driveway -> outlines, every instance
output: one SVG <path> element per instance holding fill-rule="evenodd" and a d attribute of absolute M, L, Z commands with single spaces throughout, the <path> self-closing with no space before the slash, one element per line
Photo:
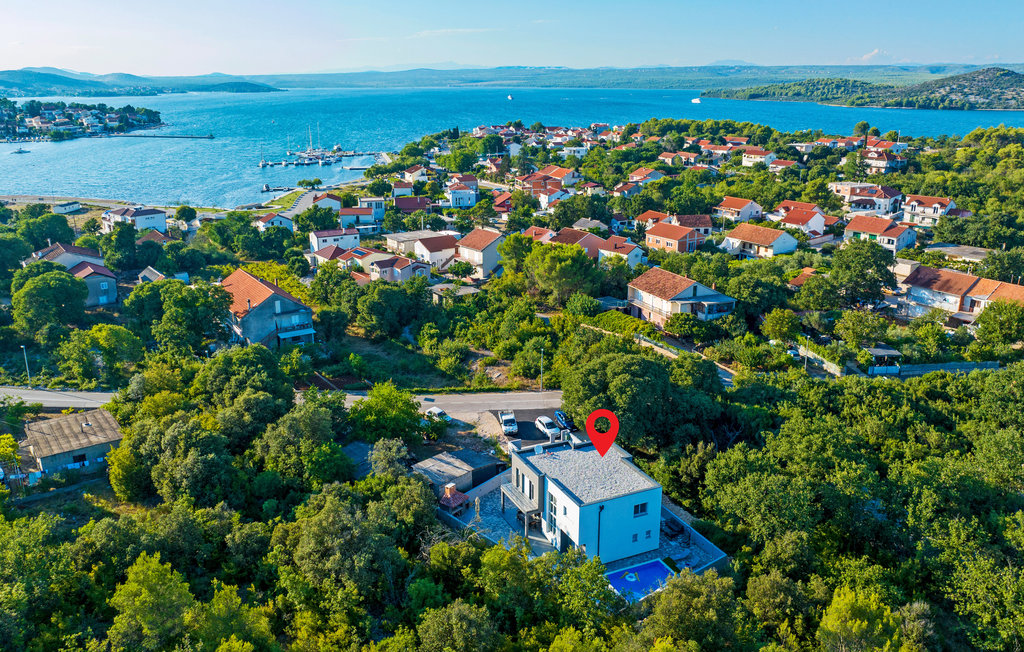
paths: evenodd
<path fill-rule="evenodd" d="M 45 408 L 98 408 L 111 400 L 114 394 L 110 392 L 57 391 L 55 390 L 0 386 L 0 396 L 8 396 L 20 399 L 28 403 L 40 403 Z"/>

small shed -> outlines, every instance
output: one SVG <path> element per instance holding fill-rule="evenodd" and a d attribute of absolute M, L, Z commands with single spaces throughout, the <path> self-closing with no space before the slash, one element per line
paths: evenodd
<path fill-rule="evenodd" d="M 37 466 L 38 471 L 44 474 L 105 464 L 107 455 L 120 444 L 122 434 L 116 421 L 110 413 L 102 409 L 98 409 L 25 424 L 26 437 L 19 445 L 22 451 L 27 451 Z"/>
<path fill-rule="evenodd" d="M 899 361 L 903 354 L 889 345 L 882 343 L 872 347 L 865 347 L 864 350 L 872 356 L 872 363 L 868 369 L 870 375 L 898 375 L 900 371 Z"/>
<path fill-rule="evenodd" d="M 441 453 L 413 465 L 412 470 L 425 476 L 434 491 L 440 497 L 446 485 L 454 484 L 454 489 L 465 492 L 496 476 L 505 466 L 502 461 L 492 456 L 465 449 Z"/>

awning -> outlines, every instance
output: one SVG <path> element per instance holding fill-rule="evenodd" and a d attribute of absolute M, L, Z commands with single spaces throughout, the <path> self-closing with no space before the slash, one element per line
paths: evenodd
<path fill-rule="evenodd" d="M 310 327 L 311 328 L 306 328 L 280 333 L 278 333 L 278 337 L 282 339 L 291 338 L 306 335 L 312 335 L 316 332 L 314 328 Z"/>

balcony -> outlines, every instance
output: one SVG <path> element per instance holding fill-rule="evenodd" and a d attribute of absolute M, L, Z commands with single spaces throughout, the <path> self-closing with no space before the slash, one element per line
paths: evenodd
<path fill-rule="evenodd" d="M 293 337 L 299 335 L 316 333 L 311 320 L 297 324 L 286 324 L 288 325 L 277 324 L 275 332 L 279 337 Z"/>

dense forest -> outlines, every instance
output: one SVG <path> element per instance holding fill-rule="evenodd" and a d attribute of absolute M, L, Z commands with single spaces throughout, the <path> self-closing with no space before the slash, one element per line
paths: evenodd
<path fill-rule="evenodd" d="M 930 80 L 911 85 L 897 86 L 844 78 L 813 78 L 798 82 L 775 84 L 736 89 L 716 89 L 705 91 L 702 95 L 708 97 L 718 97 L 731 99 L 805 101 L 852 106 L 875 106 L 932 109 L 1024 109 L 1024 74 L 1001 68 L 986 68 L 939 79 Z"/>

